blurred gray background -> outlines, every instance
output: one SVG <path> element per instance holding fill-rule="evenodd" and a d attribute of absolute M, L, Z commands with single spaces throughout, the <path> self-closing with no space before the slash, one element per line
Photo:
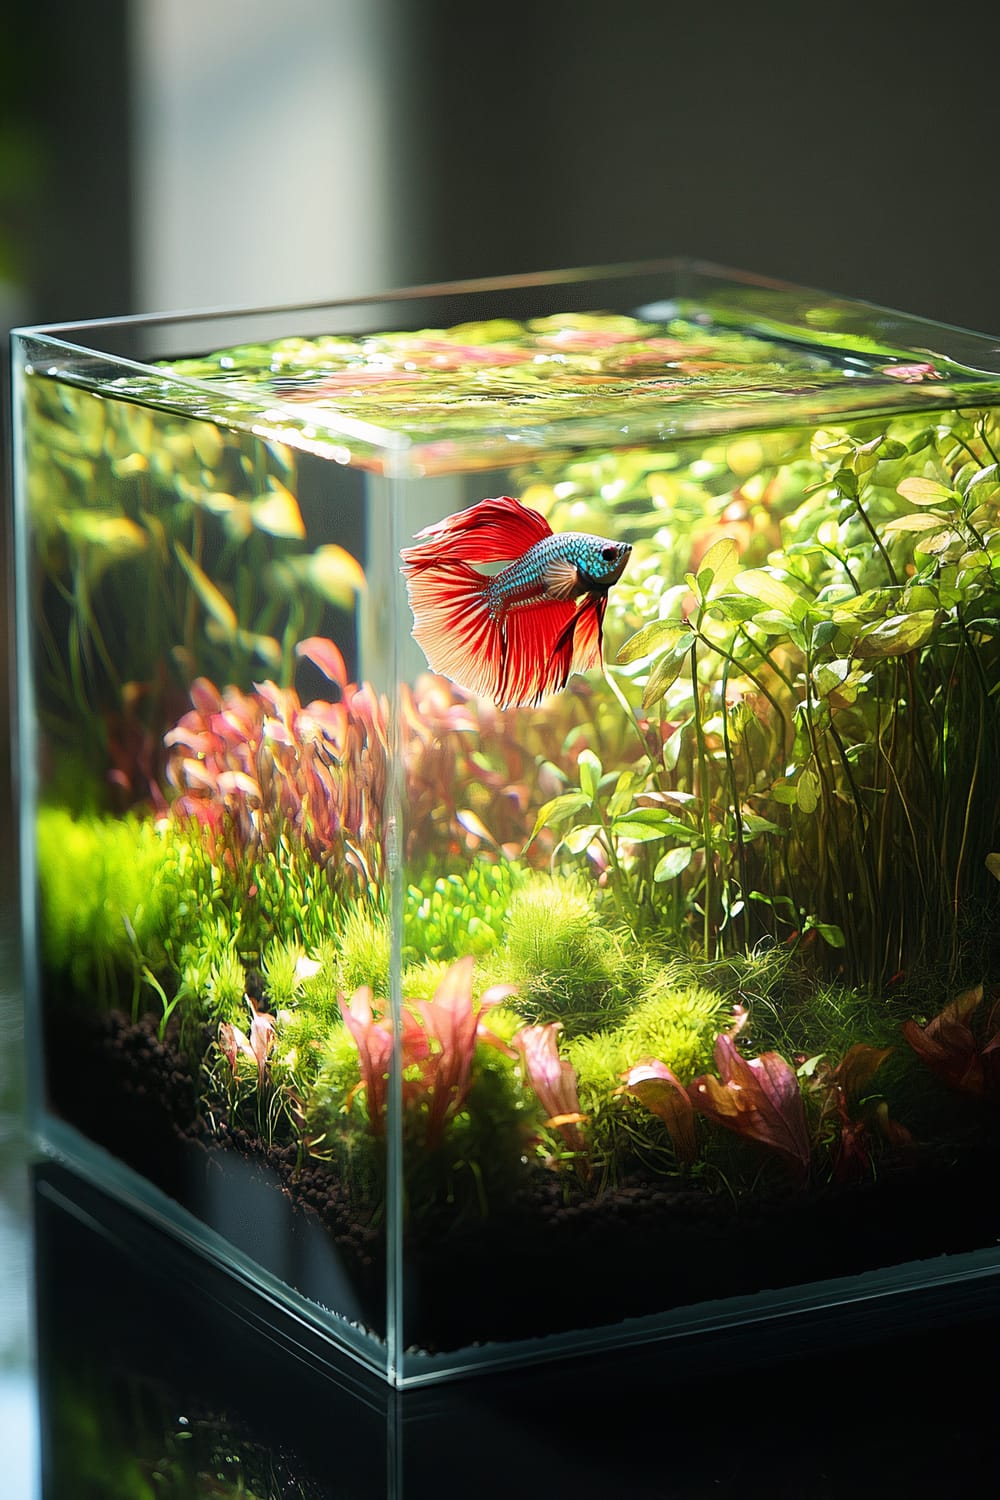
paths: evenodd
<path fill-rule="evenodd" d="M 996 184 L 997 6 L 973 0 L 961 7 L 877 0 L 822 6 L 799 3 L 682 5 L 665 0 L 506 0 L 501 6 L 437 0 L 103 0 L 8 0 L 0 13 L 0 325 L 225 304 L 260 305 L 339 297 L 418 282 L 688 253 L 1000 334 Z M 8 734 L 3 690 L 0 729 L 0 1428 L 8 1496 L 26 1494 L 30 1432 L 30 1255 L 20 1119 L 23 1087 Z"/>

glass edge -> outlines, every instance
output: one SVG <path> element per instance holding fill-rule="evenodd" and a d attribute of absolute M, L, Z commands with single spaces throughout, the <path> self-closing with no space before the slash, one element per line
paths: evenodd
<path fill-rule="evenodd" d="M 744 431 L 770 426 L 790 428 L 806 425 L 813 418 L 801 395 L 783 395 L 757 405 L 707 407 L 697 402 L 647 410 L 624 403 L 621 415 L 594 420 L 577 413 L 542 424 L 536 435 L 524 428 L 515 442 L 495 433 L 413 435 L 360 418 L 328 411 L 311 412 L 307 423 L 302 410 L 274 395 L 261 404 L 257 422 L 251 409 L 241 417 L 210 409 L 227 400 L 252 409 L 255 388 L 170 372 L 169 382 L 205 398 L 206 411 L 181 413 L 193 420 L 220 421 L 253 430 L 266 439 L 328 456 L 329 443 L 341 440 L 366 446 L 387 462 L 390 454 L 408 453 L 412 474 L 477 467 L 528 461 L 537 455 L 619 440 L 621 416 L 628 418 L 630 444 L 715 436 L 723 426 Z M 141 328 L 281 315 L 406 302 L 437 297 L 482 294 L 537 287 L 619 281 L 641 276 L 673 274 L 690 285 L 677 288 L 683 298 L 707 294 L 697 283 L 705 279 L 817 299 L 902 324 L 916 336 L 921 330 L 971 340 L 983 348 L 994 343 L 993 336 L 864 300 L 696 258 L 679 256 L 551 271 L 425 284 L 341 299 L 257 308 L 250 306 L 128 316 L 74 323 L 26 325 L 10 332 L 30 361 L 31 344 L 108 364 L 118 370 L 163 383 L 164 368 L 76 342 L 65 335 L 115 328 Z M 915 346 L 913 353 L 934 352 L 979 379 L 952 378 L 938 386 L 900 385 L 872 391 L 866 400 L 863 388 L 833 403 L 838 418 L 865 420 L 907 411 L 996 404 L 1000 397 L 1000 340 L 993 369 Z M 793 336 L 796 327 L 765 316 L 756 320 L 761 336 Z M 179 410 L 167 395 L 148 404 L 170 411 Z M 132 392 L 109 389 L 96 394 L 127 400 Z M 88 390 L 94 387 L 69 371 L 62 376 Z M 448 445 L 448 461 L 439 458 L 443 443 Z"/>
<path fill-rule="evenodd" d="M 517 1340 L 506 1346 L 491 1345 L 471 1346 L 433 1357 L 435 1368 L 429 1368 L 430 1357 L 415 1352 L 404 1355 L 399 1383 L 402 1390 L 427 1388 L 445 1383 L 603 1353 L 620 1355 L 655 1344 L 676 1345 L 730 1329 L 788 1324 L 792 1340 L 794 1320 L 812 1314 L 830 1314 L 865 1303 L 887 1305 L 904 1298 L 950 1287 L 974 1286 L 988 1279 L 1000 1278 L 1000 1256 L 995 1245 L 939 1258 L 931 1265 L 922 1260 L 731 1299 L 709 1302 L 590 1329 L 576 1329 L 535 1339 Z"/>

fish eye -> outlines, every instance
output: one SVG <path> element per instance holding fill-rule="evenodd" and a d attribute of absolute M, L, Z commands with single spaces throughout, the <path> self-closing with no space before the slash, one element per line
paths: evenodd
<path fill-rule="evenodd" d="M 609 562 L 614 561 L 618 553 L 618 549 L 616 545 L 608 544 L 601 548 L 601 556 L 604 561 Z"/>

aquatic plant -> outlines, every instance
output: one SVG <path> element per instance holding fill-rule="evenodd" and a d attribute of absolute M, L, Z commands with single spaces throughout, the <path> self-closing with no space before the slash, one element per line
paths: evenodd
<path fill-rule="evenodd" d="M 558 1053 L 558 1037 L 562 1027 L 557 1021 L 542 1025 L 522 1027 L 513 1037 L 512 1044 L 521 1057 L 526 1079 L 546 1114 L 544 1126 L 559 1133 L 570 1153 L 585 1165 L 587 1141 L 580 1127 L 586 1117 L 580 1111 L 576 1074 L 572 1064 Z"/>
<path fill-rule="evenodd" d="M 524 877 L 520 868 L 505 860 L 494 865 L 476 860 L 464 870 L 436 876 L 433 867 L 421 878 L 421 883 L 408 885 L 403 918 L 403 963 L 414 963 L 422 959 L 453 960 L 471 953 L 480 958 L 498 946 L 513 895 Z"/>
<path fill-rule="evenodd" d="M 796 1070 L 779 1054 L 770 1051 L 749 1059 L 740 1054 L 731 1030 L 719 1033 L 715 1045 L 715 1059 L 718 1076 L 706 1074 L 693 1081 L 688 1093 L 700 1113 L 738 1135 L 764 1145 L 778 1153 L 802 1179 L 808 1171 L 812 1147 L 806 1128 L 804 1107 Z"/>
<path fill-rule="evenodd" d="M 976 1013 L 983 1000 L 984 990 L 981 984 L 960 994 L 924 1025 L 913 1019 L 906 1020 L 902 1028 L 903 1036 L 923 1063 L 953 1088 L 974 1096 L 995 1095 L 1000 1099 L 1000 997 L 995 998 L 987 1014 L 975 1024 Z"/>
<path fill-rule="evenodd" d="M 166 778 L 175 791 L 170 814 L 199 823 L 210 841 L 227 847 L 230 858 L 245 866 L 259 851 L 273 852 L 286 833 L 325 870 L 334 890 L 358 886 L 367 891 L 378 886 L 382 872 L 382 816 L 387 784 L 386 706 L 368 687 L 347 685 L 337 662 L 331 660 L 332 642 L 300 641 L 297 652 L 338 673 L 342 697 L 335 703 L 315 699 L 303 707 L 295 690 L 264 682 L 247 695 L 230 686 L 224 693 L 202 678 L 191 686 L 192 708 L 164 738 L 169 751 Z"/>
<path fill-rule="evenodd" d="M 995 818 L 973 817 L 984 765 L 999 754 L 1000 496 L 993 417 L 964 412 L 873 423 L 778 439 L 747 480 L 735 472 L 744 458 L 677 454 L 671 473 L 649 467 L 639 475 L 647 491 L 666 485 L 670 499 L 636 553 L 608 614 L 608 639 L 642 608 L 652 614 L 620 647 L 608 684 L 633 725 L 633 750 L 606 778 L 599 757 L 578 756 L 578 776 L 540 809 L 534 832 L 556 828 L 560 858 L 587 858 L 633 931 L 665 924 L 689 932 L 707 958 L 748 948 L 761 938 L 819 938 L 815 960 L 874 990 L 891 974 L 946 950 L 953 966 L 962 962 L 959 914 L 969 900 L 987 899 L 985 861 L 997 832 Z M 599 505 L 614 502 L 616 458 L 607 459 Z M 583 498 L 558 501 L 579 525 Z M 708 528 L 694 520 L 696 491 Z M 693 500 L 687 510 L 678 500 L 685 483 Z M 778 542 L 761 558 L 761 537 Z"/>
<path fill-rule="evenodd" d="M 561 1021 L 568 1035 L 592 1030 L 622 1017 L 634 998 L 634 963 L 619 937 L 605 926 L 583 887 L 566 878 L 534 874 L 513 892 L 504 925 L 502 948 L 497 957 L 497 971 L 518 989 L 511 1006 L 532 1022 Z"/>
<path fill-rule="evenodd" d="M 503 1046 L 486 1027 L 485 1012 L 512 993 L 511 985 L 492 986 L 473 1005 L 472 990 L 473 956 L 469 956 L 450 966 L 431 1000 L 406 1000 L 402 1007 L 400 1035 L 403 1109 L 411 1121 L 419 1116 L 424 1147 L 431 1150 L 439 1145 L 447 1122 L 463 1108 L 470 1087 L 474 1054 L 480 1042 Z M 376 1135 L 384 1135 L 390 1060 L 393 1048 L 393 1026 L 384 1004 L 376 1008 L 370 988 L 362 987 L 350 999 L 340 998 L 342 1019 L 357 1047 L 360 1078 L 370 1130 Z"/>
<path fill-rule="evenodd" d="M 132 780 L 129 758 L 144 740 L 143 754 L 156 756 L 158 731 L 184 685 L 198 675 L 246 683 L 263 670 L 287 686 L 293 679 L 295 642 L 326 630 L 353 605 L 366 580 L 358 564 L 342 547 L 309 548 L 297 497 L 297 460 L 293 449 L 203 421 L 114 400 L 33 374 L 25 383 L 25 431 L 30 475 L 29 502 L 41 573 L 35 618 L 42 664 L 46 733 L 88 755 L 95 777 L 107 771 L 106 747 L 110 741 L 120 776 Z M 140 597 L 144 608 L 144 630 L 122 631 Z M 154 762 L 138 780 L 138 792 L 158 780 Z M 69 726 L 91 725 L 82 745 Z"/>
<path fill-rule="evenodd" d="M 894 1049 L 857 1043 L 851 1046 L 835 1066 L 816 1058 L 808 1091 L 819 1101 L 818 1117 L 813 1128 L 814 1145 L 825 1146 L 829 1153 L 833 1178 L 842 1181 L 872 1175 L 879 1143 L 899 1149 L 913 1144 L 910 1132 L 890 1116 L 886 1099 L 867 1095 L 871 1081 Z"/>
<path fill-rule="evenodd" d="M 666 1064 L 654 1057 L 630 1067 L 625 1077 L 625 1083 L 614 1092 L 630 1094 L 665 1123 L 678 1160 L 682 1164 L 692 1164 L 697 1154 L 697 1141 L 694 1127 L 695 1111 L 689 1092 Z"/>
<path fill-rule="evenodd" d="M 534 1114 L 514 1071 L 516 1052 L 507 1040 L 517 1028 L 500 1013 L 511 987 L 489 984 L 476 1000 L 473 956 L 439 969 L 432 997 L 404 999 L 399 1030 L 403 1113 L 404 1171 L 408 1210 L 419 1216 L 445 1204 L 451 1214 L 483 1216 L 497 1197 L 510 1195 L 523 1175 L 523 1159 Z M 350 1185 L 380 1191 L 385 1167 L 384 1146 L 394 1028 L 388 1005 L 363 986 L 351 998 L 339 997 L 343 1023 L 328 1033 L 318 1074 L 302 1104 L 306 1147 L 314 1157 L 331 1162 Z"/>

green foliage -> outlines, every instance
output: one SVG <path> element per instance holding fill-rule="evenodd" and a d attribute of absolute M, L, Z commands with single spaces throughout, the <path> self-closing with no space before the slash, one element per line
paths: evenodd
<path fill-rule="evenodd" d="M 731 1007 L 720 994 L 695 983 L 677 988 L 668 969 L 657 974 L 642 997 L 617 1030 L 630 1065 L 650 1055 L 667 1064 L 684 1084 L 711 1065 L 714 1036 L 729 1022 Z"/>
<path fill-rule="evenodd" d="M 40 705 L 52 740 L 86 755 L 97 778 L 108 750 L 108 716 L 121 717 L 124 703 L 139 704 L 142 728 L 162 733 L 162 720 L 178 686 L 200 676 L 248 685 L 256 675 L 291 682 L 297 641 L 330 631 L 337 612 L 351 608 L 364 581 L 358 564 L 339 548 L 309 549 L 297 498 L 295 450 L 283 444 L 65 385 L 34 372 L 25 384 L 28 501 L 41 581 L 36 610 L 45 693 Z M 120 623 L 133 617 L 137 600 L 142 599 L 144 629 L 123 631 Z M 173 664 L 178 675 L 168 684 L 163 664 Z M 81 724 L 94 729 L 81 742 Z"/>
<path fill-rule="evenodd" d="M 714 1035 L 728 1023 L 730 1004 L 723 995 L 697 984 L 678 985 L 669 966 L 656 971 L 636 1004 L 619 1025 L 568 1040 L 566 1053 L 577 1072 L 581 1108 L 587 1117 L 586 1130 L 594 1163 L 605 1180 L 617 1180 L 635 1159 L 664 1173 L 678 1170 L 670 1135 L 659 1118 L 620 1092 L 624 1075 L 635 1064 L 652 1057 L 666 1064 L 683 1084 L 711 1067 Z"/>
<path fill-rule="evenodd" d="M 625 1013 L 633 997 L 633 964 L 619 938 L 603 925 L 586 888 L 570 879 L 533 874 L 512 897 L 503 936 L 503 946 L 496 958 L 496 978 L 518 985 L 518 994 L 509 1004 L 531 1022 L 560 1021 L 569 1035 L 592 1030 Z"/>
<path fill-rule="evenodd" d="M 542 807 L 533 830 L 557 829 L 559 857 L 603 866 L 618 915 L 636 932 L 665 925 L 696 939 L 706 959 L 750 949 L 760 938 L 810 940 L 819 965 L 875 990 L 894 972 L 946 951 L 957 962 L 960 909 L 985 895 L 988 855 L 1000 829 L 981 769 L 1000 757 L 1000 492 L 995 417 L 972 410 L 889 420 L 676 450 L 666 469 L 620 459 L 625 485 L 665 496 L 661 525 L 640 531 L 627 575 L 612 593 L 606 634 L 633 627 L 607 680 L 638 730 L 642 753 L 607 772 L 589 751 L 578 755 L 579 779 Z M 617 458 L 604 458 L 599 504 L 615 510 Z M 551 512 L 557 522 L 583 504 L 560 488 Z"/>
<path fill-rule="evenodd" d="M 194 973 L 184 976 L 195 994 L 204 994 L 209 1013 L 214 1019 L 242 1024 L 245 1018 L 246 973 L 244 965 L 230 940 L 218 958 L 212 961 L 206 982 L 202 984 Z"/>
<path fill-rule="evenodd" d="M 338 987 L 349 997 L 360 985 L 368 985 L 377 994 L 389 994 L 390 946 L 390 935 L 388 920 L 371 905 L 359 905 L 350 909 L 344 918 L 336 943 L 336 958 L 334 970 Z"/>
<path fill-rule="evenodd" d="M 473 858 L 465 870 L 442 876 L 428 870 L 417 883 L 408 886 L 403 921 L 403 963 L 409 963 L 425 957 L 441 961 L 451 961 L 470 953 L 480 958 L 497 947 L 511 900 L 522 879 L 521 869 L 507 861 L 491 863 Z"/>
<path fill-rule="evenodd" d="M 38 811 L 37 832 L 43 959 L 48 969 L 69 975 L 74 986 L 82 992 L 92 990 L 105 1005 L 117 999 L 123 976 L 137 979 L 145 968 L 161 968 L 178 914 L 176 897 L 186 866 L 182 845 L 148 821 L 132 817 L 117 822 L 86 814 L 76 819 L 62 808 L 46 807 Z"/>
<path fill-rule="evenodd" d="M 451 1225 L 465 1217 L 485 1217 L 516 1189 L 523 1176 L 523 1162 L 531 1126 L 538 1124 L 538 1108 L 529 1092 L 524 1089 L 512 1059 L 494 1046 L 482 1040 L 475 1045 L 469 1090 L 462 1104 L 433 1144 L 428 1143 L 420 1092 L 403 1112 L 404 1172 L 407 1212 L 421 1218 L 445 1212 Z M 329 1161 L 354 1192 L 367 1196 L 384 1189 L 384 1128 L 376 1130 L 368 1113 L 357 1046 L 344 1025 L 335 1025 L 326 1033 L 316 1078 L 308 1093 L 307 1128 L 312 1153 Z M 407 971 L 404 989 L 408 998 L 430 1000 L 447 969 L 432 962 Z M 489 1011 L 487 1025 L 501 1040 L 508 1040 L 522 1020 L 496 1006 Z M 404 1088 L 418 1083 L 404 1071 Z"/>

